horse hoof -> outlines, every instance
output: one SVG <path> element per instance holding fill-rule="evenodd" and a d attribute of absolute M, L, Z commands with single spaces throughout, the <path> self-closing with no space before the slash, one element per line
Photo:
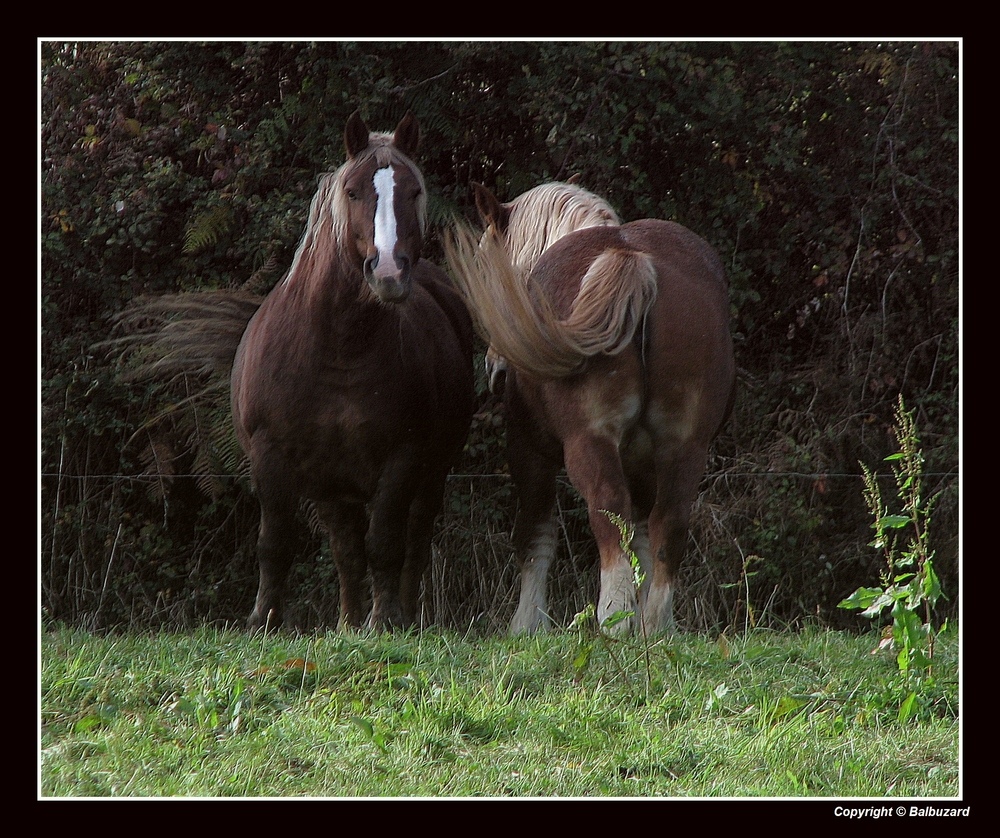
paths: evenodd
<path fill-rule="evenodd" d="M 401 609 L 395 608 L 386 608 L 388 609 L 373 610 L 365 624 L 366 629 L 378 632 L 392 632 L 404 630 L 411 627 L 403 617 Z"/>
<path fill-rule="evenodd" d="M 265 615 L 256 610 L 249 616 L 247 623 L 247 628 L 250 633 L 256 633 L 261 632 L 266 633 L 278 629 L 282 624 L 282 618 L 276 609 L 271 608 Z"/>

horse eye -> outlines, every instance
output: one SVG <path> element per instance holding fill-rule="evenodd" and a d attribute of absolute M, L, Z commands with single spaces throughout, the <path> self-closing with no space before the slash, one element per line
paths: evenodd
<path fill-rule="evenodd" d="M 346 193 L 349 200 L 353 201 L 357 200 L 357 194 L 354 190 L 350 189 L 346 189 Z"/>

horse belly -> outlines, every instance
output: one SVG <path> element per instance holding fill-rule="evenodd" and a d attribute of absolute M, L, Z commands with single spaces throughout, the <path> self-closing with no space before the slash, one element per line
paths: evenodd
<path fill-rule="evenodd" d="M 300 469 L 304 487 L 308 486 L 312 495 L 321 497 L 362 498 L 367 502 L 375 495 L 388 462 L 407 456 L 409 450 L 419 451 L 423 446 L 414 426 L 396 413 L 392 404 L 387 402 L 380 409 L 362 408 L 357 404 L 348 403 L 319 417 L 311 434 L 316 454 L 310 457 L 304 450 L 299 453 L 303 463 L 313 462 L 307 469 Z"/>
<path fill-rule="evenodd" d="M 386 462 L 399 442 L 393 425 L 385 421 L 392 409 L 373 412 L 354 399 L 340 398 L 321 405 L 294 400 L 277 401 L 268 405 L 257 405 L 253 430 L 247 434 L 246 448 L 255 472 L 262 480 L 265 473 L 282 481 L 299 495 L 315 501 L 338 500 L 360 503 L 367 502 L 375 493 Z"/>

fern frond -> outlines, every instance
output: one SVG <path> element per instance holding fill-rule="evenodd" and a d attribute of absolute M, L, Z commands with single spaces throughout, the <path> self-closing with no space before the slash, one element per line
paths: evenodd
<path fill-rule="evenodd" d="M 184 236 L 183 252 L 188 255 L 195 254 L 206 248 L 214 245 L 233 228 L 233 214 L 231 208 L 227 205 L 221 204 L 201 213 L 188 223 Z"/>

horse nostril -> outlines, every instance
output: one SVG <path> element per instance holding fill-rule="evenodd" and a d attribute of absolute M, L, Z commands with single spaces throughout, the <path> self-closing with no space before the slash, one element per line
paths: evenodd
<path fill-rule="evenodd" d="M 371 277 L 379 260 L 377 252 L 376 254 L 365 259 L 363 265 L 363 269 L 365 276 Z"/>

